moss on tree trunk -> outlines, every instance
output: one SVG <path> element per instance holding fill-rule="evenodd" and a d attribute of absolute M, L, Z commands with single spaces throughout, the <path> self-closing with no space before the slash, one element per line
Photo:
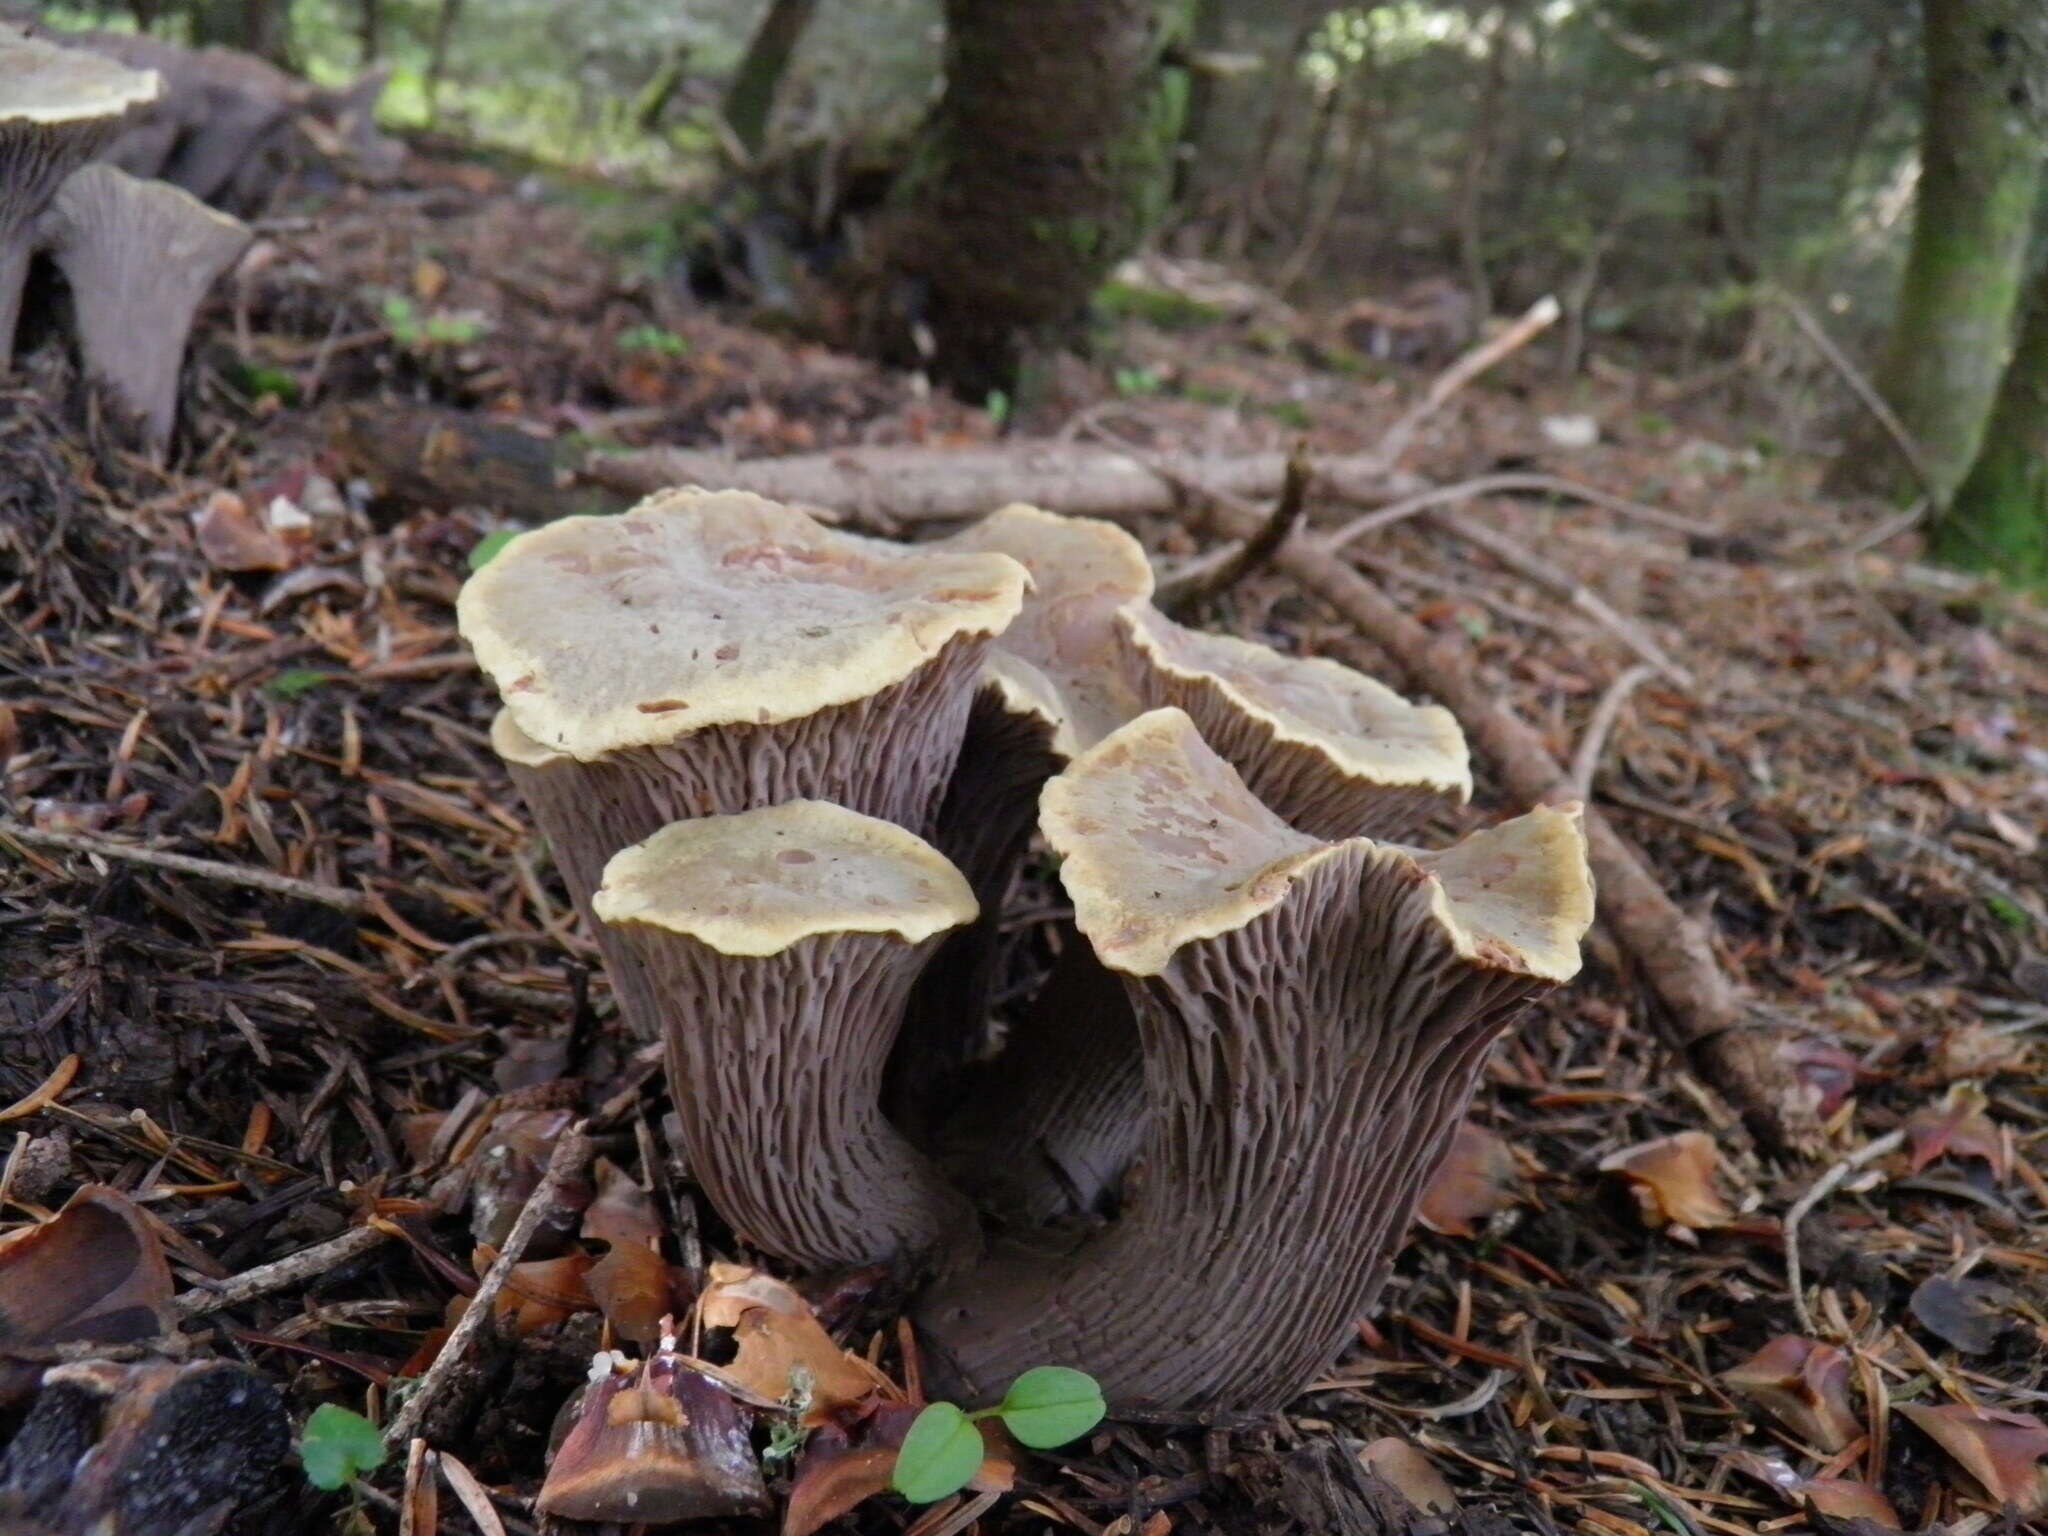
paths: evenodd
<path fill-rule="evenodd" d="M 899 194 L 902 204 L 885 259 L 904 318 L 929 333 L 933 373 L 971 398 L 1013 387 L 1025 351 L 1078 322 L 1095 287 L 1162 217 L 1171 191 L 1173 154 L 1188 92 L 1185 70 L 1167 63 L 1168 49 L 1183 40 L 1190 0 L 946 0 L 946 87 Z"/>
<path fill-rule="evenodd" d="M 2048 587 L 2048 271 L 2035 284 L 2031 305 L 1975 462 L 1948 509 L 1933 526 L 1933 548 L 1939 558 L 1956 565 L 1997 571 L 2023 586 Z"/>
<path fill-rule="evenodd" d="M 1953 491 L 1970 466 L 1993 399 L 2011 331 L 2043 153 L 2037 118 L 2043 89 L 2041 0 L 1923 0 L 1926 88 L 1920 181 L 1911 245 L 1892 334 L 1876 383 L 1922 448 L 1941 496 Z M 1894 450 L 1874 435 L 1853 444 L 1836 467 L 1832 489 L 1899 494 L 1916 490 Z"/>

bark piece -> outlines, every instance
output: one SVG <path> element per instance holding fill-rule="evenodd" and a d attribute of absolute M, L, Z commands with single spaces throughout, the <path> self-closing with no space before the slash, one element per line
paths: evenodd
<path fill-rule="evenodd" d="M 125 1536 L 202 1536 L 220 1529 L 236 1510 L 269 1490 L 290 1449 L 292 1431 L 277 1388 L 251 1370 L 228 1362 L 206 1361 L 189 1364 L 92 1362 L 56 1367 L 46 1373 L 37 1403 L 0 1462 L 0 1525 L 9 1530 L 110 1531 Z"/>
<path fill-rule="evenodd" d="M 1144 1183 L 1117 1224 L 1060 1254 L 1011 1250 L 935 1288 L 919 1306 L 933 1370 L 966 1400 L 987 1400 L 1025 1367 L 1056 1361 L 1089 1370 L 1119 1406 L 1268 1409 L 1286 1401 L 1334 1357 L 1375 1298 L 1421 1189 L 1457 1125 L 1489 1045 L 1526 998 L 1575 975 L 1594 900 L 1577 808 L 1542 808 L 1434 854 L 1358 838 L 1327 844 L 1294 830 L 1260 803 L 1178 709 L 1148 712 L 1083 755 L 1045 790 L 1043 818 L 1083 935 L 1130 989 L 1144 1043 L 1147 1118 Z"/>
<path fill-rule="evenodd" d="M 881 1074 L 912 982 L 940 934 L 974 918 L 976 907 L 967 882 L 936 850 L 899 826 L 819 801 L 796 801 L 757 810 L 676 823 L 609 861 L 592 909 L 617 939 L 618 964 L 640 968 L 644 982 L 621 992 L 622 1007 L 659 1009 L 636 1024 L 664 1040 L 690 1168 L 721 1215 L 747 1240 L 788 1261 L 813 1267 L 875 1263 L 926 1252 L 973 1233 L 973 1211 L 880 1115 Z"/>
<path fill-rule="evenodd" d="M 84 369 L 140 420 L 146 447 L 160 455 L 168 444 L 176 415 L 179 374 L 196 311 L 215 281 L 245 250 L 254 236 L 247 226 L 166 182 L 140 180 L 108 165 L 92 165 L 75 172 L 59 189 L 42 221 L 44 237 L 71 290 Z"/>
<path fill-rule="evenodd" d="M 155 72 L 130 70 L 87 51 L 63 47 L 0 23 L 0 368 L 11 354 L 22 291 L 39 217 L 64 180 L 110 138 L 130 108 L 152 101 L 162 88 Z"/>

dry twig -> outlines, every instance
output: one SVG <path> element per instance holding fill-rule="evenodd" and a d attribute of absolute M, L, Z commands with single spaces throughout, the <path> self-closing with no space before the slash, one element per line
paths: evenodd
<path fill-rule="evenodd" d="M 1801 1223 L 1812 1210 L 1844 1183 L 1853 1172 L 1889 1154 L 1903 1144 L 1906 1132 L 1901 1127 L 1877 1138 L 1827 1169 L 1787 1211 L 1782 1222 L 1788 1289 L 1803 1332 L 1811 1337 L 1815 1331 L 1814 1319 L 1804 1296 L 1800 1234 Z"/>
<path fill-rule="evenodd" d="M 1555 297 L 1546 295 L 1498 335 L 1467 352 L 1436 378 L 1422 398 L 1388 430 L 1370 456 L 1387 467 L 1396 464 L 1424 423 L 1470 382 L 1534 339 L 1560 317 L 1562 310 Z"/>
<path fill-rule="evenodd" d="M 1281 494 L 1259 528 L 1249 537 L 1198 558 L 1161 580 L 1154 594 L 1155 606 L 1175 617 L 1220 596 L 1267 562 L 1300 522 L 1306 507 L 1311 473 L 1305 443 L 1298 443 L 1289 460 Z"/>
<path fill-rule="evenodd" d="M 522 1209 L 499 1254 L 481 1280 L 474 1296 L 404 1406 L 385 1430 L 385 1443 L 395 1446 L 409 1442 L 433 1402 L 467 1354 L 472 1340 L 490 1315 L 497 1295 L 501 1292 L 539 1227 L 555 1210 L 565 1187 L 584 1173 L 595 1151 L 581 1121 L 563 1132 L 552 1153 L 542 1181 Z"/>
<path fill-rule="evenodd" d="M 1333 551 L 1360 537 L 1439 506 L 1454 505 L 1482 496 L 1515 493 L 1547 494 L 1582 501 L 1690 537 L 1713 537 L 1722 533 L 1719 527 L 1552 475 L 1504 472 L 1425 490 L 1362 514 L 1331 533 L 1325 542 Z"/>
<path fill-rule="evenodd" d="M 26 846 L 87 854 L 177 872 L 220 883 L 237 885 L 326 906 L 355 916 L 369 913 L 369 898 L 362 892 L 278 874 L 272 871 L 199 858 L 81 834 L 41 830 L 8 818 L 0 818 L 0 837 Z"/>
<path fill-rule="evenodd" d="M 177 1296 L 171 1304 L 182 1317 L 195 1317 L 227 1309 L 323 1275 L 383 1244 L 392 1234 L 372 1224 L 351 1227 L 327 1241 L 218 1282 L 203 1282 Z"/>
<path fill-rule="evenodd" d="M 1623 672 L 1605 692 L 1599 701 L 1576 750 L 1570 767 L 1569 780 L 1573 796 L 1583 801 L 1590 800 L 1593 782 L 1608 738 L 1623 708 L 1637 687 L 1655 673 L 1655 669 L 1646 663 L 1640 663 Z"/>

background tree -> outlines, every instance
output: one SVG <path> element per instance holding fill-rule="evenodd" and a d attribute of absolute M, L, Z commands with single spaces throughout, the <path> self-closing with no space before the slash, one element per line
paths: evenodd
<path fill-rule="evenodd" d="M 2039 41 L 2048 24 L 2039 0 L 1923 0 L 1924 64 L 1923 148 L 1911 246 L 1890 341 L 1875 382 L 1921 447 L 1939 498 L 1947 495 L 1966 473 L 1981 435 L 2009 344 L 2044 153 L 2031 110 L 2043 78 Z M 1873 434 L 1857 440 L 1838 463 L 1833 489 L 1900 492 L 1909 486 L 1899 458 Z"/>
<path fill-rule="evenodd" d="M 915 322 L 929 337 L 933 372 L 973 399 L 1013 385 L 1030 344 L 1074 323 L 1115 261 L 1132 251 L 1164 214 L 1188 81 L 1177 56 L 1189 17 L 1188 0 L 946 0 L 945 88 L 902 189 L 902 216 L 889 240 L 888 264 Z"/>
<path fill-rule="evenodd" d="M 1954 500 L 1934 524 L 1932 548 L 1947 563 L 2000 572 L 2019 583 L 2048 588 L 2048 268 L 2036 281 L 2018 344 L 2007 367 L 1981 447 Z"/>

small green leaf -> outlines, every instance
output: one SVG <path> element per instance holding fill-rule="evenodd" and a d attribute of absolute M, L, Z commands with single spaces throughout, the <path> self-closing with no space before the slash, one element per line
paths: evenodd
<path fill-rule="evenodd" d="M 1093 1429 L 1104 1417 L 1107 1409 L 1098 1383 L 1086 1373 L 1066 1367 L 1049 1366 L 1032 1369 L 1016 1378 L 996 1412 L 1012 1435 L 1023 1444 L 1034 1449 L 1049 1449 L 1066 1444 Z"/>
<path fill-rule="evenodd" d="M 294 700 L 316 688 L 335 680 L 336 673 L 315 669 L 297 668 L 281 672 L 266 685 L 268 692 L 287 700 Z"/>
<path fill-rule="evenodd" d="M 468 566 L 471 571 L 479 570 L 497 555 L 524 530 L 514 529 L 500 529 L 487 535 L 472 548 L 468 556 Z"/>
<path fill-rule="evenodd" d="M 379 1430 L 364 1416 L 333 1404 L 322 1404 L 309 1418 L 302 1433 L 300 1456 L 308 1480 L 317 1488 L 332 1491 L 375 1469 L 383 1460 L 386 1452 Z"/>
<path fill-rule="evenodd" d="M 984 1457 L 984 1444 L 977 1428 L 957 1406 L 942 1401 L 928 1405 L 913 1423 L 900 1450 L 891 1483 L 897 1493 L 914 1503 L 933 1503 L 958 1491 L 975 1475 Z"/>

